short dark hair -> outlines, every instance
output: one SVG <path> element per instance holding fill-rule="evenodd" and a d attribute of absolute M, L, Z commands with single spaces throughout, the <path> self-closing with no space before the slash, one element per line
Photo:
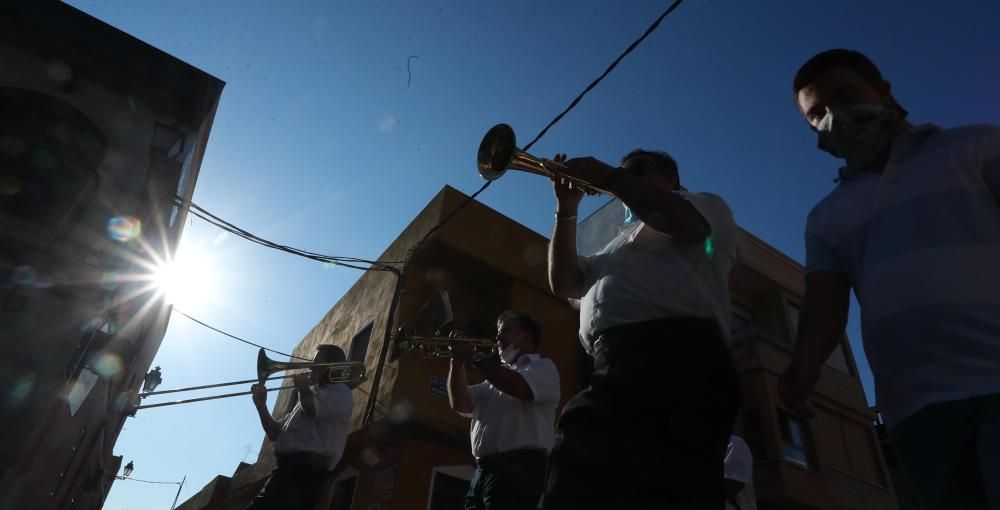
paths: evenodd
<path fill-rule="evenodd" d="M 320 362 L 346 362 L 346 355 L 341 347 L 331 344 L 322 344 L 317 347 L 317 353 L 313 360 Z"/>
<path fill-rule="evenodd" d="M 680 189 L 680 181 L 677 164 L 670 154 L 664 151 L 652 151 L 639 148 L 632 151 L 627 154 L 621 159 L 620 164 L 624 165 L 626 161 L 636 157 L 644 156 L 653 159 L 659 166 L 663 168 L 665 175 L 674 179 L 676 183 L 675 189 Z"/>
<path fill-rule="evenodd" d="M 812 83 L 825 73 L 834 68 L 845 68 L 854 72 L 870 85 L 877 86 L 884 82 L 883 76 L 877 66 L 867 57 L 858 51 L 846 49 L 830 49 L 817 54 L 800 67 L 793 80 L 793 95 L 797 96 L 801 90 Z"/>
<path fill-rule="evenodd" d="M 518 323 L 520 327 L 526 330 L 531 334 L 533 342 L 536 348 L 540 346 L 542 338 L 542 327 L 539 321 L 526 312 L 509 310 L 500 314 L 496 321 L 503 322 L 507 320 L 514 320 Z"/>

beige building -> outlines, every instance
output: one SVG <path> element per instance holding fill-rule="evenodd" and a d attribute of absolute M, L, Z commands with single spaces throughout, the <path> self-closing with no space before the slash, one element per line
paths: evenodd
<path fill-rule="evenodd" d="M 788 363 L 798 304 L 802 294 L 803 267 L 748 233 L 742 245 L 742 256 L 730 279 L 734 305 L 732 350 L 740 375 L 744 405 L 734 430 L 745 438 L 755 455 L 755 483 L 761 508 L 833 509 L 896 508 L 893 492 L 872 426 L 873 414 L 869 411 L 846 337 L 827 364 L 817 390 L 817 418 L 805 422 L 784 410 L 776 392 L 777 376 Z M 447 362 L 406 354 L 397 357 L 384 343 L 396 278 L 389 272 L 366 272 L 297 346 L 295 356 L 311 356 L 319 343 L 337 343 L 353 360 L 363 361 L 373 375 L 384 353 L 388 353 L 375 400 L 372 424 L 365 429 L 364 416 L 374 383 L 370 380 L 356 389 L 352 430 L 345 455 L 330 480 L 328 500 L 317 502 L 317 508 L 336 510 L 460 510 L 474 465 L 469 449 L 469 422 L 449 410 L 446 391 Z M 426 335 L 439 325 L 443 301 L 450 303 L 452 315 L 485 337 L 493 337 L 496 316 L 507 308 L 531 311 L 545 326 L 541 354 L 552 359 L 560 369 L 563 403 L 586 384 L 590 363 L 577 342 L 577 312 L 549 292 L 546 275 L 547 239 L 473 200 L 429 239 L 413 257 L 402 283 L 402 296 L 393 326 L 404 325 Z M 260 488 L 274 465 L 272 445 L 266 440 L 254 465 L 241 464 L 232 477 L 220 476 L 180 507 L 184 509 L 242 509 Z M 379 260 L 403 261 L 415 243 L 468 197 L 446 186 L 383 253 Z M 613 235 L 622 213 L 619 202 L 611 202 L 580 224 L 580 251 L 590 253 Z M 290 393 L 280 394 L 273 412 L 278 417 L 290 410 Z"/>
<path fill-rule="evenodd" d="M 175 195 L 190 200 L 224 83 L 61 2 L 4 2 L 0 10 L 0 329 L 0 387 L 5 388 L 0 410 L 5 432 L 0 440 L 0 509 L 100 509 L 122 461 L 112 451 L 128 413 L 128 405 L 142 383 L 165 332 L 168 314 L 163 300 L 134 277 L 151 274 L 156 261 L 171 257 L 181 236 L 186 210 L 175 203 Z"/>

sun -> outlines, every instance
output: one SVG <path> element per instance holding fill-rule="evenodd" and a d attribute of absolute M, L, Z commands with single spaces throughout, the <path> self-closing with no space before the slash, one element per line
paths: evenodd
<path fill-rule="evenodd" d="M 187 309 L 194 309 L 211 303 L 215 298 L 218 279 L 218 274 L 212 257 L 188 244 L 180 247 L 175 257 L 159 265 L 154 272 L 153 280 L 158 296 L 163 296 L 168 303 Z"/>

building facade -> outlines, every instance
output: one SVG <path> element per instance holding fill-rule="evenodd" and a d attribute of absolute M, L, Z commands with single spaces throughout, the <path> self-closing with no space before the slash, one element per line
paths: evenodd
<path fill-rule="evenodd" d="M 172 257 L 183 229 L 186 207 L 192 194 L 222 89 L 223 82 L 59 1 L 5 2 L 0 9 L 0 228 L 0 372 L 4 434 L 0 441 L 0 509 L 100 509 L 122 461 L 112 449 L 164 334 L 168 316 L 167 306 L 149 282 L 157 265 Z"/>
<path fill-rule="evenodd" d="M 475 465 L 469 447 L 469 422 L 449 410 L 446 391 L 447 361 L 400 354 L 385 343 L 388 331 L 400 325 L 419 334 L 430 334 L 449 318 L 476 336 L 492 338 L 498 313 L 509 309 L 526 310 L 541 320 L 544 330 L 540 354 L 553 360 L 560 369 L 562 403 L 587 384 L 591 362 L 577 342 L 578 312 L 549 292 L 546 271 L 547 239 L 473 200 L 439 230 L 413 256 L 402 282 L 402 295 L 396 317 L 387 317 L 397 280 L 390 272 L 366 272 L 300 343 L 293 354 L 309 358 L 320 343 L 338 343 L 352 360 L 363 361 L 373 375 L 385 348 L 386 362 L 376 394 L 371 423 L 366 427 L 365 410 L 372 397 L 372 379 L 354 390 L 355 409 L 346 453 L 329 480 L 327 497 L 315 507 L 332 510 L 460 510 Z M 896 508 L 892 489 L 872 426 L 873 415 L 867 405 L 846 337 L 825 368 L 817 393 L 818 417 L 807 422 L 784 410 L 776 391 L 777 376 L 789 361 L 796 306 L 802 295 L 803 267 L 747 233 L 731 283 L 734 305 L 732 352 L 741 377 L 743 406 L 734 431 L 744 437 L 755 454 L 755 482 L 761 508 L 841 509 Z M 240 465 L 231 477 L 220 476 L 180 507 L 184 509 L 242 509 L 260 488 L 274 466 L 273 445 L 266 440 L 254 465 Z M 404 260 L 419 239 L 468 197 L 446 186 L 383 253 L 379 260 Z M 591 253 L 614 235 L 623 215 L 620 203 L 612 201 L 580 224 L 580 252 Z M 279 418 L 292 408 L 291 394 L 281 393 L 272 412 Z"/>

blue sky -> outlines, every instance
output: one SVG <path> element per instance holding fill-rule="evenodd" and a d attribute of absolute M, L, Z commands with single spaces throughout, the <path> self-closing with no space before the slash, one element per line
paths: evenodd
<path fill-rule="evenodd" d="M 497 121 L 511 124 L 527 142 L 660 14 L 669 1 L 410 2 L 401 0 L 357 2 L 118 1 L 70 2 L 71 4 L 227 82 L 195 193 L 195 202 L 251 232 L 279 242 L 333 255 L 375 258 L 440 188 L 447 184 L 471 194 L 482 185 L 472 162 L 482 134 Z M 950 126 L 1000 120 L 1000 70 L 999 5 L 985 0 L 953 3 L 928 1 L 755 2 L 689 0 L 533 148 L 535 154 L 592 155 L 611 162 L 635 147 L 663 149 L 675 155 L 687 188 L 720 194 L 731 204 L 739 224 L 797 260 L 804 260 L 802 236 L 806 212 L 830 189 L 838 162 L 815 149 L 815 139 L 794 109 L 789 80 L 803 60 L 823 49 L 848 46 L 868 53 L 880 66 L 913 121 Z M 178 308 L 222 329 L 280 350 L 290 350 L 360 275 L 351 269 L 332 268 L 246 243 L 195 219 L 186 228 L 182 249 L 204 253 L 212 286 Z M 263 436 L 249 398 L 142 411 L 127 422 L 115 452 L 135 462 L 135 478 L 176 482 L 187 475 L 182 501 L 219 474 L 230 475 L 241 460 L 254 461 Z M 163 367 L 165 388 L 254 377 L 255 351 L 175 315 L 155 362 Z M 540 177 L 510 174 L 481 195 L 481 201 L 544 235 L 550 231 L 554 205 L 550 185 Z M 168 507 L 177 487 L 117 481 L 106 503 L 109 509 Z M 871 396 L 871 381 L 861 353 L 856 306 L 848 329 Z M 603 201 L 589 198 L 582 212 L 595 210 Z"/>

